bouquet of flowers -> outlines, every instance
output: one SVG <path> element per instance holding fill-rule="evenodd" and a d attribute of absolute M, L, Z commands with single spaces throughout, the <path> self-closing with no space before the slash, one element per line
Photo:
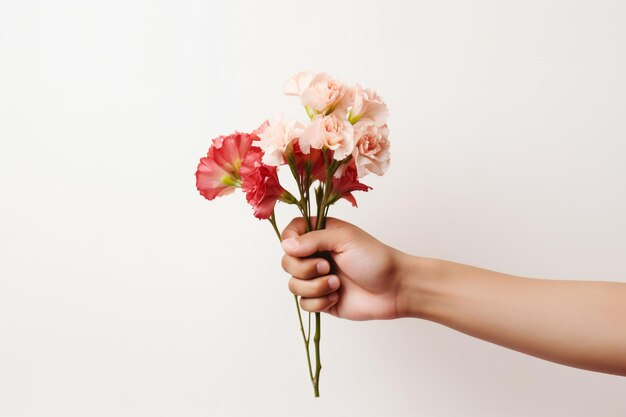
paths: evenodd
<path fill-rule="evenodd" d="M 357 85 L 347 85 L 326 74 L 304 71 L 293 76 L 284 85 L 284 94 L 299 97 L 309 119 L 307 123 L 281 117 L 267 120 L 251 133 L 235 133 L 213 139 L 206 157 L 201 158 L 196 173 L 196 186 L 201 195 L 209 200 L 232 193 L 236 188 L 242 188 L 256 218 L 269 220 L 279 240 L 281 239 L 274 210 L 279 201 L 297 207 L 306 223 L 307 231 L 323 229 L 330 206 L 343 198 L 357 207 L 353 191 L 367 191 L 372 188 L 360 182 L 361 178 L 370 173 L 382 176 L 389 167 L 390 161 L 387 120 L 388 112 L 386 104 L 375 91 Z M 313 340 L 315 357 L 314 366 L 310 354 L 311 312 L 308 316 L 308 326 L 305 332 L 298 296 L 294 295 L 300 327 L 306 353 L 309 374 L 314 390 L 314 396 L 319 398 L 321 318 L 319 311 L 315 313 L 315 332 Z M 293 175 L 297 192 L 291 193 L 279 182 L 278 169 L 285 165 Z"/>

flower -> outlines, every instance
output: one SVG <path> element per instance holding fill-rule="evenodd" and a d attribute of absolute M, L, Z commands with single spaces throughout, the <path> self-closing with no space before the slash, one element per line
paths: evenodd
<path fill-rule="evenodd" d="M 296 170 L 301 179 L 306 178 L 307 173 L 311 175 L 312 181 L 316 180 L 325 181 L 326 170 L 323 153 L 321 149 L 310 148 L 309 153 L 305 154 L 301 149 L 299 144 L 296 140 L 293 147 L 293 155 Z"/>
<path fill-rule="evenodd" d="M 352 153 L 354 146 L 354 130 L 352 126 L 348 121 L 338 117 L 334 113 L 327 116 L 319 115 L 314 118 L 304 130 L 300 136 L 299 143 L 302 150 L 305 154 L 309 153 L 311 148 L 318 149 L 329 149 L 334 151 L 333 159 L 342 160 Z"/>
<path fill-rule="evenodd" d="M 269 121 L 260 128 L 258 133 L 259 141 L 255 143 L 264 151 L 262 163 L 273 166 L 277 166 L 285 163 L 284 154 L 287 149 L 300 134 L 303 128 L 302 124 L 294 120 L 286 120 L 279 116 Z"/>
<path fill-rule="evenodd" d="M 363 177 L 369 172 L 382 176 L 388 170 L 390 163 L 390 154 L 389 150 L 390 144 L 388 139 L 389 131 L 387 125 L 377 126 L 375 122 L 371 120 L 364 120 L 359 122 L 354 126 L 355 130 L 355 148 L 353 154 L 356 163 L 357 171 L 359 178 Z"/>
<path fill-rule="evenodd" d="M 241 188 L 256 218 L 269 220 L 279 240 L 281 239 L 274 210 L 278 201 L 297 205 L 308 226 L 307 230 L 325 229 L 329 206 L 344 198 L 356 207 L 355 191 L 368 191 L 373 188 L 360 182 L 360 178 L 369 173 L 383 176 L 390 164 L 389 133 L 386 121 L 388 114 L 387 106 L 376 92 L 357 85 L 346 85 L 327 74 L 304 71 L 296 74 L 284 84 L 284 94 L 299 97 L 310 119 L 306 126 L 294 120 L 277 117 L 265 122 L 251 133 L 235 133 L 214 138 L 205 158 L 201 158 L 196 173 L 196 186 L 202 196 L 210 200 L 233 192 L 235 188 Z M 279 166 L 287 164 L 297 184 L 299 200 L 281 185 L 278 174 Z M 320 368 L 318 359 L 315 375 L 311 374 L 314 394 L 318 398 Z M 315 343 L 315 358 L 320 358 L 319 343 Z M 311 358 L 307 353 L 309 370 L 313 369 Z M 313 213 L 317 213 L 316 224 L 312 225 Z M 303 341 L 308 345 L 308 337 L 302 332 Z M 301 327 L 303 326 L 298 302 L 297 304 Z M 321 326 L 319 314 L 315 325 Z"/>
<path fill-rule="evenodd" d="M 254 216 L 260 219 L 269 219 L 273 212 L 276 204 L 279 200 L 288 203 L 293 203 L 297 200 L 291 194 L 280 185 L 277 173 L 277 167 L 263 164 L 262 159 L 262 152 L 250 152 L 243 163 L 240 172 L 242 180 L 242 189 L 246 194 L 246 198 L 248 202 L 254 209 Z"/>
<path fill-rule="evenodd" d="M 297 74 L 291 78 L 285 83 L 284 90 L 285 94 L 290 95 L 299 96 L 308 113 L 311 118 L 318 114 L 327 115 L 334 111 L 343 98 L 347 90 L 343 83 L 324 73 L 315 74 L 308 71 L 304 71 Z"/>
<path fill-rule="evenodd" d="M 335 107 L 342 99 L 346 91 L 342 82 L 336 80 L 326 73 L 319 73 L 311 81 L 308 87 L 302 92 L 301 99 L 302 104 L 322 114 L 328 114 L 333 111 Z"/>
<path fill-rule="evenodd" d="M 196 171 L 196 186 L 201 195 L 209 200 L 213 200 L 214 198 L 232 193 L 236 187 L 241 186 L 241 179 L 239 174 L 239 170 L 244 159 L 250 151 L 260 152 L 259 148 L 252 146 L 253 140 L 258 139 L 255 133 L 251 134 L 236 132 L 227 136 L 220 136 L 212 140 L 212 145 L 209 149 L 206 157 L 201 158 Z"/>
<path fill-rule="evenodd" d="M 363 119 L 363 120 L 368 119 L 373 121 L 378 126 L 385 125 L 388 114 L 388 110 L 386 105 L 382 99 L 374 90 L 368 89 L 363 89 L 359 84 L 350 92 L 352 102 L 348 116 L 349 121 L 354 124 Z"/>
<path fill-rule="evenodd" d="M 329 204 L 333 204 L 341 198 L 348 200 L 354 207 L 357 207 L 357 203 L 352 193 L 354 191 L 368 191 L 372 188 L 358 181 L 357 170 L 353 162 L 346 165 L 341 176 L 339 178 L 333 177 L 332 182 L 332 186 L 328 202 Z"/>
<path fill-rule="evenodd" d="M 308 88 L 312 80 L 315 76 L 315 74 L 309 71 L 301 71 L 286 81 L 283 88 L 284 94 L 294 96 L 300 97 L 305 89 Z"/>

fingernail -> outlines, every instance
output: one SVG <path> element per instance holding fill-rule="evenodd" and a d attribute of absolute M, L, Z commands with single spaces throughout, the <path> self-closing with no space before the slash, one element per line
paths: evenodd
<path fill-rule="evenodd" d="M 290 238 L 282 241 L 282 247 L 287 251 L 291 251 L 296 249 L 298 245 L 296 240 L 294 239 L 296 238 Z"/>
<path fill-rule="evenodd" d="M 333 290 L 338 288 L 340 284 L 338 277 L 334 276 L 331 276 L 328 280 L 328 284 L 330 288 L 331 289 Z"/>
<path fill-rule="evenodd" d="M 328 297 L 329 301 L 334 302 L 338 299 L 338 294 L 335 292 L 328 295 Z"/>
<path fill-rule="evenodd" d="M 317 263 L 316 268 L 318 273 L 323 274 L 325 274 L 329 272 L 329 268 L 327 262 L 323 261 Z"/>

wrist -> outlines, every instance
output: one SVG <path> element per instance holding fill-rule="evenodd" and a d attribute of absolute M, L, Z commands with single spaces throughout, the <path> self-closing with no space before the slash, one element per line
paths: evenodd
<path fill-rule="evenodd" d="M 441 288 L 444 280 L 446 265 L 446 261 L 433 258 L 427 258 L 414 256 L 400 252 L 399 258 L 398 279 L 398 289 L 396 310 L 398 318 L 407 317 L 427 319 L 431 317 L 434 307 L 435 302 L 439 297 L 441 293 Z"/>

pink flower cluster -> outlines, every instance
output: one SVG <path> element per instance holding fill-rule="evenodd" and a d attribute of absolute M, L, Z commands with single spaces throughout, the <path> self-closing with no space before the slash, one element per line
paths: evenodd
<path fill-rule="evenodd" d="M 241 188 L 252 206 L 256 217 L 262 219 L 270 218 L 278 201 L 293 204 L 303 204 L 279 183 L 277 172 L 279 166 L 288 165 L 296 180 L 300 193 L 318 180 L 326 191 L 324 204 L 329 206 L 343 197 L 356 206 L 352 191 L 367 191 L 371 188 L 361 183 L 359 179 L 370 173 L 382 176 L 389 168 L 390 160 L 387 120 L 388 112 L 386 104 L 376 92 L 358 85 L 350 86 L 324 73 L 314 73 L 306 71 L 296 74 L 284 84 L 284 94 L 299 97 L 310 120 L 305 124 L 293 119 L 275 117 L 265 122 L 252 133 L 235 133 L 214 139 L 206 157 L 201 159 L 196 174 L 197 188 L 204 197 L 211 200 L 218 196 L 229 194 L 236 188 Z"/>
<path fill-rule="evenodd" d="M 371 173 L 382 175 L 387 171 L 390 161 L 389 144 L 387 123 L 388 109 L 381 97 L 373 90 L 365 89 L 359 85 L 349 86 L 324 73 L 315 74 L 308 71 L 297 73 L 284 84 L 284 94 L 299 97 L 312 121 L 305 127 L 294 124 L 294 130 L 299 129 L 291 136 L 298 136 L 300 146 L 304 153 L 308 153 L 310 149 L 328 149 L 333 151 L 333 158 L 340 161 L 351 156 L 359 178 Z M 290 138 L 282 137 L 274 130 L 269 132 L 260 144 L 261 148 L 265 150 Z M 282 120 L 275 120 L 269 122 L 280 124 Z M 268 159 L 267 163 L 276 162 Z"/>

